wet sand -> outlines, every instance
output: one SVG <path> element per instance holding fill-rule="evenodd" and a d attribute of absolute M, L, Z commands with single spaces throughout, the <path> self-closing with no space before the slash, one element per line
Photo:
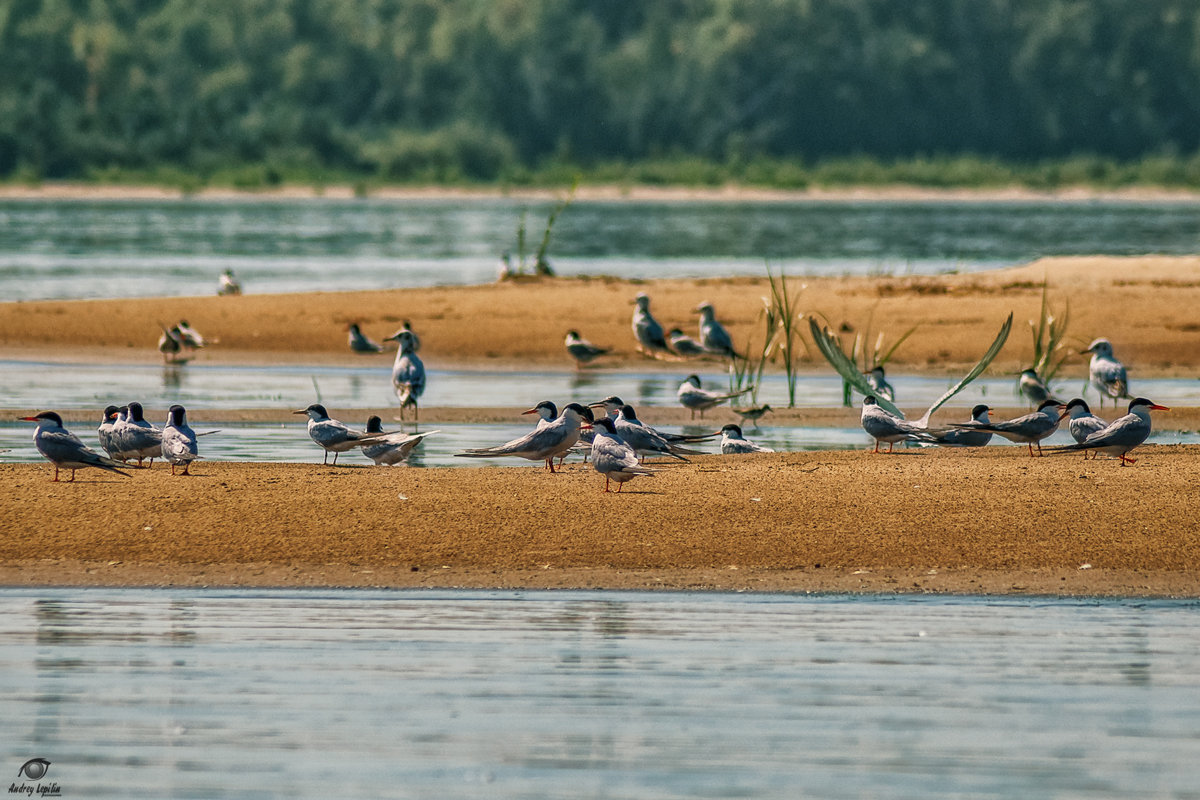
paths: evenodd
<path fill-rule="evenodd" d="M 745 458 L 705 457 L 634 482 L 620 495 L 601 493 L 603 480 L 583 464 L 554 476 L 526 466 L 455 470 L 200 462 L 194 477 L 172 478 L 166 469 L 135 471 L 130 479 L 84 470 L 75 483 L 52 484 L 47 464 L 0 465 L 6 492 L 0 503 L 0 584 L 577 587 L 822 591 L 919 591 L 1200 596 L 1200 447 L 1146 446 L 1133 467 L 1069 456 L 1030 458 L 1015 448 L 874 455 L 861 452 L 794 453 Z M 424 340 L 421 353 L 429 367 L 569 367 L 561 342 L 567 326 L 616 351 L 604 365 L 686 371 L 685 364 L 648 362 L 634 351 L 629 325 L 633 294 L 646 290 L 661 321 L 694 329 L 692 308 L 711 299 L 739 342 L 756 333 L 765 280 L 746 279 L 631 282 L 594 278 L 519 282 L 502 285 L 322 295 L 216 297 L 0 304 L 0 356 L 69 359 L 94 356 L 120 361 L 156 360 L 157 322 L 183 317 L 221 343 L 199 356 L 212 362 L 351 361 L 344 326 L 357 319 L 377 339 L 410 318 Z M 832 324 L 896 335 L 919 324 L 891 364 L 895 371 L 950 375 L 976 360 L 1010 311 L 1015 313 L 1014 333 L 991 371 L 1015 373 L 1030 358 L 1028 321 L 1037 318 L 1044 276 L 1054 303 L 1070 302 L 1072 346 L 1106 335 L 1138 376 L 1200 377 L 1200 258 L 1060 258 L 983 274 L 911 278 L 794 280 L 801 308 L 824 315 Z M 782 413 L 775 424 L 856 424 L 856 411 L 821 409 Z M 1158 427 L 1195 428 L 1195 407 L 1155 417 Z M 455 421 L 512 413 L 505 409 L 441 409 Z M 1063 380 L 1083 377 L 1087 360 L 1080 355 L 1064 367 Z M 193 423 L 230 417 L 190 408 Z M 276 408 L 238 411 L 274 419 Z M 803 369 L 827 370 L 809 355 Z M 682 411 L 663 408 L 660 425 Z M 429 409 L 422 419 L 436 423 L 440 410 Z M 369 356 L 386 369 L 391 356 Z"/>

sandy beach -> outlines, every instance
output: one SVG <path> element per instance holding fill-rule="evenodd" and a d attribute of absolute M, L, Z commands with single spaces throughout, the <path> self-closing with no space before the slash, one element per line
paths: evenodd
<path fill-rule="evenodd" d="M 0 466 L 5 486 L 0 542 L 0 584 L 587 587 L 792 591 L 957 592 L 1200 596 L 1200 447 L 1145 446 L 1135 467 L 1072 456 L 1030 458 L 1017 448 L 876 455 L 864 452 L 790 453 L 737 458 L 706 456 L 634 482 L 621 495 L 602 493 L 603 480 L 587 465 L 573 464 L 561 476 L 515 465 L 465 470 L 200 462 L 193 477 L 174 478 L 161 466 L 123 477 L 83 470 L 74 483 L 50 483 L 53 469 L 45 463 Z M 604 366 L 686 371 L 688 364 L 646 362 L 634 349 L 628 322 L 636 292 L 649 292 L 660 320 L 693 329 L 695 305 L 710 299 L 739 341 L 753 340 L 767 283 L 758 279 L 627 281 L 597 278 L 325 295 L 214 297 L 0 304 L 0 354 L 8 358 L 102 357 L 123 362 L 156 361 L 157 321 L 183 317 L 220 343 L 199 356 L 211 362 L 347 362 L 346 325 L 353 320 L 378 339 L 409 318 L 423 338 L 422 354 L 428 366 L 571 368 L 561 345 L 567 324 L 615 350 Z M 1056 258 L 997 272 L 929 277 L 796 280 L 800 306 L 840 327 L 898 334 L 919 325 L 889 366 L 900 373 L 951 374 L 976 361 L 1010 311 L 1015 329 L 991 372 L 1013 374 L 1030 358 L 1028 321 L 1037 318 L 1045 278 L 1052 304 L 1070 302 L 1072 348 L 1106 335 L 1131 368 L 1131 384 L 1140 376 L 1200 377 L 1200 258 Z M 782 411 L 770 424 L 857 424 L 856 409 Z M 512 409 L 423 409 L 423 421 L 505 419 Z M 283 417 L 287 410 L 261 408 L 222 413 L 189 408 L 193 422 Z M 1180 430 L 1200 428 L 1199 403 L 1156 416 L 1155 426 Z M 1078 355 L 1064 367 L 1064 379 L 1086 375 L 1086 358 Z M 654 408 L 659 424 L 673 424 L 685 411 Z M 814 372 L 829 369 L 808 353 L 801 367 Z M 507 311 L 518 296 L 526 314 Z M 372 356 L 385 372 L 391 355 Z"/>

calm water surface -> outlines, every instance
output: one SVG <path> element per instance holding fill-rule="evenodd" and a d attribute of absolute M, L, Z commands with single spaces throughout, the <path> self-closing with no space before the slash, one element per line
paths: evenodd
<path fill-rule="evenodd" d="M 45 757 L 64 797 L 726 798 L 1027 797 L 1195 798 L 1200 781 L 1200 618 L 1195 601 L 1089 601 L 1028 599 L 812 597 L 777 595 L 403 591 L 204 591 L 0 589 L 0 707 L 4 708 L 3 762 L 13 775 L 28 758 Z"/>
<path fill-rule="evenodd" d="M 533 250 L 552 205 L 507 199 L 393 201 L 316 199 L 300 201 L 0 201 L 0 298 L 21 299 L 212 294 L 220 271 L 232 267 L 251 293 L 482 283 L 495 280 L 499 254 L 517 251 L 516 230 L 524 213 Z M 940 273 L 1007 266 L 1047 255 L 1094 254 L 1188 254 L 1200 251 L 1200 203 L 1057 202 L 985 203 L 923 202 L 647 203 L 576 202 L 561 215 L 554 230 L 550 253 L 561 275 L 602 274 L 630 278 L 703 277 L 764 274 L 764 259 L 793 275 Z"/>

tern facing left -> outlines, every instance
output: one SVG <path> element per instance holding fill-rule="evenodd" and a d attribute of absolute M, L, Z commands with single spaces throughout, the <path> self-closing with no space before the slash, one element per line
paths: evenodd
<path fill-rule="evenodd" d="M 199 458 L 196 434 L 186 421 L 186 412 L 183 406 L 176 404 L 169 408 L 167 425 L 162 429 L 161 456 L 171 464 L 172 475 L 176 474 L 175 470 L 177 465 L 183 464 L 182 475 L 189 475 L 190 463 Z"/>
<path fill-rule="evenodd" d="M 324 449 L 323 465 L 328 463 L 328 453 L 334 452 L 333 466 L 336 466 L 338 454 L 361 446 L 383 438 L 388 435 L 381 432 L 376 434 L 358 431 L 338 420 L 330 418 L 325 407 L 321 404 L 312 404 L 304 409 L 296 410 L 293 414 L 306 414 L 309 418 L 307 429 L 312 440 Z"/>
<path fill-rule="evenodd" d="M 571 330 L 566 334 L 565 345 L 567 352 L 574 360 L 577 368 L 592 361 L 597 358 L 611 352 L 608 348 L 599 347 L 582 338 L 576 330 Z"/>
<path fill-rule="evenodd" d="M 582 425 L 592 423 L 593 417 L 591 410 L 573 402 L 566 405 L 555 419 L 547 424 L 539 423 L 534 429 L 522 436 L 498 446 L 470 449 L 461 453 L 455 453 L 456 457 L 485 458 L 513 456 L 533 460 L 544 460 L 549 471 L 554 473 L 553 459 L 566 455 L 579 439 Z M 525 413 L 539 413 L 536 407 Z"/>
<path fill-rule="evenodd" d="M 879 453 L 879 444 L 885 442 L 889 444 L 888 453 L 892 453 L 895 443 L 913 438 L 925 434 L 924 429 L 889 412 L 880 406 L 875 396 L 869 395 L 864 398 L 860 419 L 862 427 L 875 441 L 874 453 Z"/>
<path fill-rule="evenodd" d="M 70 481 L 74 481 L 76 470 L 94 466 L 129 478 L 129 474 L 119 469 L 119 463 L 90 449 L 76 436 L 65 429 L 60 415 L 50 410 L 33 416 L 19 418 L 24 421 L 36 422 L 38 426 L 32 439 L 39 453 L 54 465 L 56 471 L 52 482 L 58 482 L 60 468 L 72 470 Z"/>
<path fill-rule="evenodd" d="M 699 326 L 700 344 L 711 353 L 730 358 L 745 358 L 735 351 L 731 336 L 720 322 L 716 321 L 714 307 L 708 302 L 704 302 L 696 309 L 701 315 Z"/>
<path fill-rule="evenodd" d="M 412 406 L 415 420 L 419 418 L 418 401 L 425 389 L 426 381 L 425 369 L 422 361 L 416 354 L 418 343 L 416 336 L 411 330 L 402 329 L 384 340 L 398 342 L 398 351 L 393 365 L 392 376 L 393 386 L 401 405 L 400 414 L 403 421 L 405 408 Z"/>
<path fill-rule="evenodd" d="M 748 387 L 732 393 L 719 393 L 706 390 L 702 388 L 700 378 L 694 374 L 687 376 L 677 389 L 677 396 L 680 404 L 691 411 L 694 420 L 696 411 L 700 411 L 701 418 L 703 418 L 703 412 L 733 398 L 752 391 L 754 387 Z"/>
<path fill-rule="evenodd" d="M 636 451 L 617 433 L 613 420 L 608 417 L 602 417 L 594 421 L 595 434 L 590 454 L 594 469 L 605 477 L 606 481 L 604 492 L 609 492 L 610 481 L 617 481 L 619 494 L 624 483 L 640 475 L 652 475 L 656 471 L 639 465 Z"/>
<path fill-rule="evenodd" d="M 1158 405 L 1145 398 L 1137 398 L 1130 402 L 1127 414 L 1115 420 L 1106 427 L 1090 435 L 1081 442 L 1075 444 L 1050 448 L 1054 452 L 1064 452 L 1084 450 L 1092 450 L 1120 458 L 1121 466 L 1136 463 L 1136 459 L 1126 456 L 1128 452 L 1144 442 L 1151 432 L 1150 410 L 1170 411 L 1168 407 Z"/>
<path fill-rule="evenodd" d="M 1081 354 L 1092 353 L 1089 365 L 1089 382 L 1099 390 L 1102 405 L 1105 397 L 1112 398 L 1115 404 L 1118 399 L 1129 398 L 1127 372 L 1123 364 L 1115 358 L 1111 342 L 1103 337 L 1093 341 Z"/>
<path fill-rule="evenodd" d="M 726 425 L 721 429 L 722 439 L 720 447 L 722 454 L 740 454 L 764 452 L 776 452 L 772 449 L 755 443 L 745 438 L 739 425 L 731 423 Z"/>

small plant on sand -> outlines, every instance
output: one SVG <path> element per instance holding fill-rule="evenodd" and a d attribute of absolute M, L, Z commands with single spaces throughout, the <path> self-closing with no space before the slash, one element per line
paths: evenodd
<path fill-rule="evenodd" d="M 738 391 L 750 387 L 750 403 L 756 406 L 765 366 L 769 360 L 782 364 L 788 387 L 788 408 L 794 407 L 798 377 L 797 366 L 799 358 L 797 342 L 807 351 L 807 342 L 801 337 L 799 324 L 805 315 L 797 311 L 800 292 L 790 293 L 786 275 L 782 272 L 774 274 L 768 261 L 766 267 L 771 296 L 762 298 L 763 306 L 756 319 L 762 323 L 763 337 L 758 353 L 753 356 L 752 340 L 747 343 L 747 359 L 734 359 L 730 366 L 730 391 Z"/>
<path fill-rule="evenodd" d="M 868 350 L 875 311 L 872 307 L 865 326 L 856 332 L 848 355 L 851 362 L 856 365 L 859 372 L 866 374 L 877 368 L 886 366 L 900 346 L 914 333 L 918 326 L 911 327 L 898 337 L 891 345 L 887 346 L 887 333 L 881 330 L 875 337 L 874 345 Z M 843 405 L 849 408 L 852 404 L 852 385 L 843 379 Z M 839 346 L 841 346 L 841 337 L 840 332 L 837 337 Z"/>
<path fill-rule="evenodd" d="M 1071 353 L 1064 343 L 1069 320 L 1069 302 L 1065 303 L 1061 314 L 1056 314 L 1049 302 L 1047 281 L 1044 277 L 1042 284 L 1042 294 L 1039 318 L 1036 323 L 1032 320 L 1029 321 L 1033 342 L 1033 357 L 1031 367 L 1045 383 L 1049 384 Z"/>
<path fill-rule="evenodd" d="M 505 279 L 528 274 L 527 269 L 531 266 L 533 275 L 552 277 L 555 273 L 546 255 L 548 250 L 553 228 L 560 214 L 573 202 L 578 184 L 578 180 L 572 186 L 567 195 L 557 203 L 548 216 L 541 240 L 530 265 L 526 250 L 527 231 L 526 224 L 527 211 L 522 210 L 517 229 L 517 265 L 510 265 L 507 253 L 505 255 L 506 269 L 500 279 Z"/>

